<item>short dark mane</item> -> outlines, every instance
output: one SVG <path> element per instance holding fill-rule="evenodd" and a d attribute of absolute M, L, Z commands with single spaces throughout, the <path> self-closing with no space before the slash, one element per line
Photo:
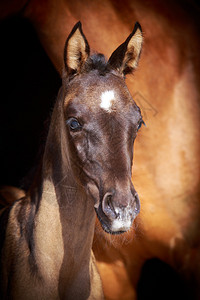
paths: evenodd
<path fill-rule="evenodd" d="M 105 77 L 106 73 L 110 72 L 111 69 L 107 62 L 107 61 L 104 55 L 99 53 L 96 54 L 94 54 L 88 58 L 83 68 L 83 72 L 86 73 L 87 73 L 93 70 L 98 70 L 100 75 Z"/>

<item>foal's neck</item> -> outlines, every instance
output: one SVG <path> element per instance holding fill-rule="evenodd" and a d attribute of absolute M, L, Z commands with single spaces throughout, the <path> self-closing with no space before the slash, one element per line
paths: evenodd
<path fill-rule="evenodd" d="M 38 204 L 35 221 L 34 237 L 36 262 L 41 269 L 40 271 L 43 278 L 51 285 L 56 281 L 58 283 L 59 293 L 64 296 L 65 292 L 68 296 L 70 293 L 69 289 L 76 290 L 76 287 L 72 289 L 73 286 L 81 282 L 89 284 L 90 280 L 91 254 L 91 250 L 94 232 L 95 220 L 95 216 L 94 205 L 92 199 L 88 198 L 84 189 L 76 180 L 65 159 L 63 160 L 62 147 L 47 148 L 43 160 L 43 179 L 41 185 L 41 193 Z M 89 286 L 84 286 L 81 291 L 89 290 Z M 55 145 L 55 138 L 50 144 Z"/>
<path fill-rule="evenodd" d="M 81 189 L 78 189 L 76 185 L 68 185 L 67 179 L 56 186 L 52 177 L 43 180 L 42 195 L 38 205 L 38 210 L 36 215 L 35 224 L 34 237 L 36 262 L 40 269 L 40 273 L 42 277 L 49 285 L 53 285 L 56 281 L 59 290 L 59 294 L 64 298 L 65 294 L 69 295 L 71 291 L 76 290 L 76 284 L 85 283 L 85 287 L 81 287 L 82 292 L 89 290 L 91 259 L 91 250 L 94 232 L 95 214 L 91 199 L 88 199 Z"/>
<path fill-rule="evenodd" d="M 69 263 L 69 257 L 73 257 L 77 255 L 80 259 L 82 254 L 87 256 L 87 254 L 82 252 L 91 253 L 86 249 L 91 249 L 94 231 L 95 215 L 94 206 L 91 198 L 88 198 L 82 187 L 68 179 L 69 176 L 65 174 L 64 178 L 59 182 L 55 182 L 52 176 L 43 180 L 41 197 L 38 204 L 37 218 L 38 220 L 37 226 L 40 227 L 39 232 L 40 232 L 50 239 L 46 242 L 52 245 L 55 244 L 56 248 L 62 248 L 67 258 L 67 263 Z M 41 237 L 44 241 L 44 235 L 43 238 Z"/>

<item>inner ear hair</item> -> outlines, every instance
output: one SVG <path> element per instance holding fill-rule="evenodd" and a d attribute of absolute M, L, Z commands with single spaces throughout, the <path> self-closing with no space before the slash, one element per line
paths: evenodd
<path fill-rule="evenodd" d="M 127 45 L 127 50 L 125 54 L 125 58 L 127 67 L 134 69 L 136 68 L 139 60 L 142 48 L 143 39 L 142 30 L 140 24 L 137 22 L 131 35 L 130 35 L 131 37 Z"/>
<path fill-rule="evenodd" d="M 110 58 L 108 62 L 112 68 L 116 69 L 118 71 L 122 74 L 125 75 L 134 71 L 137 67 L 141 52 L 143 40 L 142 30 L 140 25 L 137 21 L 132 32 L 125 41 L 125 42 L 120 45 L 113 53 Z"/>
<path fill-rule="evenodd" d="M 80 73 L 80 71 L 83 65 L 87 59 L 90 53 L 90 48 L 86 38 L 84 34 L 83 35 L 82 27 L 80 22 L 79 22 L 73 27 L 72 31 L 66 41 L 64 51 L 64 60 L 65 72 L 66 70 L 68 76 L 73 75 L 77 73 Z"/>

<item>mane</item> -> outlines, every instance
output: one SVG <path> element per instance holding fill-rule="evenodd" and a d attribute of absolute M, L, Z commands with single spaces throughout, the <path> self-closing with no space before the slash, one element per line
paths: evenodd
<path fill-rule="evenodd" d="M 93 70 L 97 70 L 99 73 L 99 75 L 104 76 L 109 72 L 111 71 L 111 68 L 108 63 L 104 55 L 99 53 L 94 53 L 96 54 L 91 55 L 87 60 L 84 65 L 82 71 L 84 73 L 88 73 Z"/>

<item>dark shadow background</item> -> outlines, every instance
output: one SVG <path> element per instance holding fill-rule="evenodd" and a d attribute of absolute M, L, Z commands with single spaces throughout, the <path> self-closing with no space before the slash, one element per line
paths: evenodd
<path fill-rule="evenodd" d="M 26 181 L 24 179 L 36 163 L 40 147 L 44 143 L 47 130 L 48 119 L 49 119 L 58 90 L 61 84 L 60 78 L 43 49 L 31 25 L 25 20 L 18 17 L 14 17 L 0 23 L 0 35 L 1 39 L 0 54 L 0 72 L 1 76 L 0 87 L 1 94 L 0 105 L 0 185 L 5 185 L 23 186 Z M 184 284 L 176 273 L 166 264 L 156 259 L 147 262 L 144 267 L 138 287 L 138 300 L 154 299 L 165 300 L 192 300 L 191 293 L 189 297 Z"/>
<path fill-rule="evenodd" d="M 25 20 L 16 17 L 0 23 L 0 35 L 1 39 L 0 54 L 0 71 L 1 75 L 0 88 L 0 163 L 0 185 L 8 184 L 18 186 L 22 185 L 23 179 L 34 165 L 37 155 L 40 143 L 43 143 L 46 134 L 45 123 L 49 117 L 59 88 L 61 84 L 61 80 L 39 42 L 37 37 L 31 25 Z"/>

